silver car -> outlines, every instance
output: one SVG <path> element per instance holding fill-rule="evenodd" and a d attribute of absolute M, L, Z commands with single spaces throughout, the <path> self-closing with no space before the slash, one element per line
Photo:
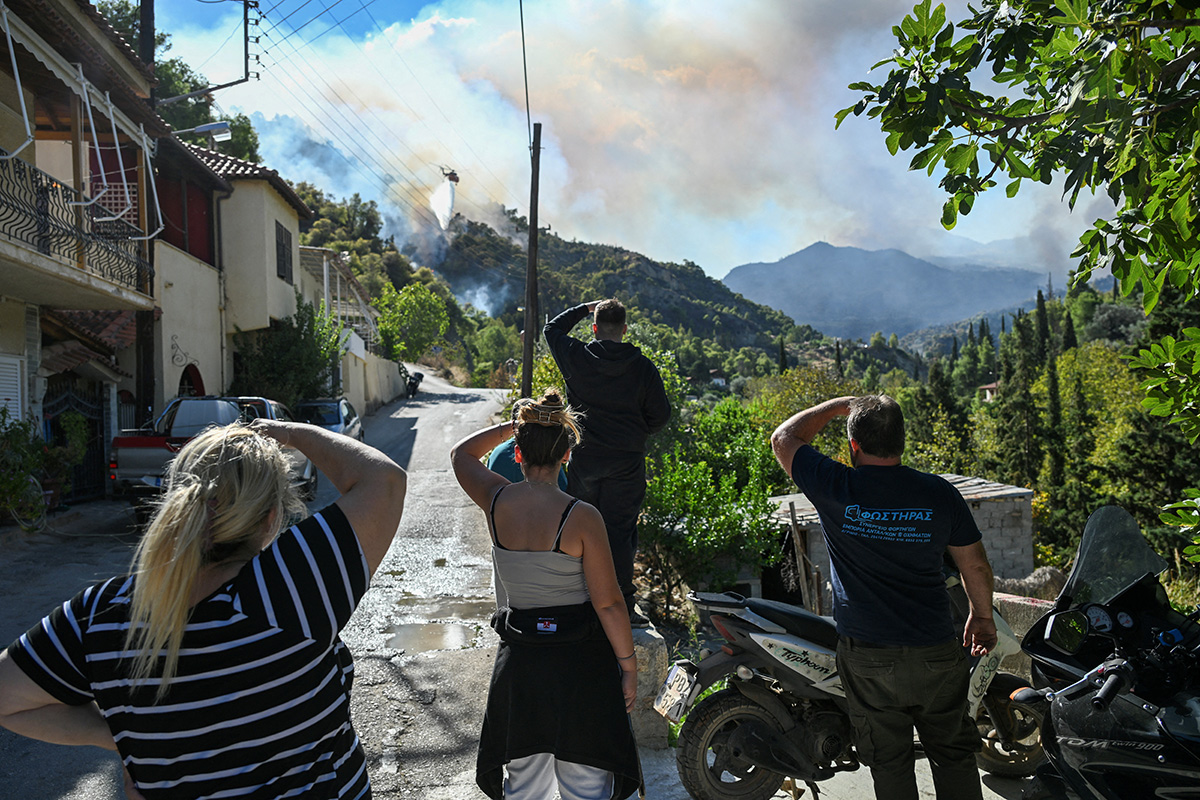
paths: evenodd
<path fill-rule="evenodd" d="M 351 403 L 343 397 L 336 399 L 316 399 L 303 401 L 297 404 L 295 410 L 297 417 L 302 421 L 323 427 L 331 431 L 349 436 L 360 441 L 363 441 L 363 428 L 361 419 Z"/>

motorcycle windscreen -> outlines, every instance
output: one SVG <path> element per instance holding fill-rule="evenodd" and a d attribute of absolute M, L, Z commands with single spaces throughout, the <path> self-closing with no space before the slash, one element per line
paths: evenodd
<path fill-rule="evenodd" d="M 1167 568 L 1167 562 L 1152 549 L 1145 539 L 1133 517 L 1124 509 L 1114 506 L 1104 506 L 1093 513 L 1085 526 L 1075 564 L 1067 581 L 1059 595 L 1060 601 L 1067 598 L 1075 605 L 1086 603 L 1108 603 L 1123 590 L 1147 574 L 1157 575 Z"/>

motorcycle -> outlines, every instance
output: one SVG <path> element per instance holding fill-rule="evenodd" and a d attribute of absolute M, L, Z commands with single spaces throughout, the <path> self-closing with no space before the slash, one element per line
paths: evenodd
<path fill-rule="evenodd" d="M 1020 690 L 1014 698 L 1043 710 L 1042 742 L 1048 759 L 1022 794 L 1024 799 L 1200 797 L 1200 608 L 1188 616 L 1173 609 L 1158 576 L 1168 565 L 1148 544 L 1129 513 L 1111 505 L 1094 512 L 1085 527 L 1074 567 L 1052 610 L 1030 628 L 1021 646 L 1031 658 L 1035 689 Z"/>
<path fill-rule="evenodd" d="M 781 602 L 724 594 L 689 592 L 689 600 L 711 615 L 710 622 L 726 642 L 717 650 L 701 650 L 698 662 L 684 659 L 674 663 L 653 707 L 674 724 L 686 715 L 677 744 L 677 768 L 684 787 L 695 800 L 766 800 L 779 790 L 787 776 L 804 782 L 817 797 L 819 782 L 860 767 L 852 742 L 852 730 L 835 658 L 838 637 L 833 619 Z M 1002 659 L 1019 651 L 1018 639 L 998 611 L 993 612 L 1000 642 L 988 655 L 973 659 L 969 693 L 970 713 L 979 726 L 984 745 L 977 758 L 980 767 L 994 774 L 1015 777 L 1030 776 L 1044 757 L 1037 737 L 1042 718 L 1039 709 L 1014 701 L 1010 695 L 1030 685 L 1020 677 L 998 671 Z M 946 580 L 960 631 L 965 622 L 966 596 L 956 573 L 949 573 Z M 724 678 L 727 685 L 696 702 L 702 692 Z"/>
<path fill-rule="evenodd" d="M 424 377 L 423 372 L 415 371 L 407 378 L 407 393 L 409 397 L 415 396 Z"/>

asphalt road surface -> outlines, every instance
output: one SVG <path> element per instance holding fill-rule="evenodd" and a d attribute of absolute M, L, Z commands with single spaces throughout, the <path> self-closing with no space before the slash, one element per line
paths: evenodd
<path fill-rule="evenodd" d="M 457 389 L 428 374 L 416 396 L 386 405 L 365 419 L 365 439 L 409 470 L 409 490 L 400 530 L 370 589 L 342 636 L 356 658 L 357 670 L 352 702 L 355 725 L 366 751 L 376 799 L 455 800 L 485 797 L 474 785 L 474 758 L 497 638 L 486 624 L 494 606 L 488 538 L 483 515 L 458 488 L 449 469 L 449 447 L 461 437 L 491 422 L 503 401 L 499 391 Z M 132 514 L 124 504 L 100 501 L 53 515 L 49 533 L 29 537 L 9 528 L 0 529 L 0 548 L 6 565 L 0 572 L 0 644 L 7 643 L 86 584 L 126 570 L 136 541 Z M 65 748 L 27 740 L 0 729 L 0 800 L 117 800 L 122 797 L 116 756 L 91 748 Z M 649 800 L 690 800 L 675 775 L 674 750 L 643 748 L 642 758 Z M 837 777 L 821 785 L 821 798 L 847 800 L 872 797 L 869 776 L 862 770 Z M 984 798 L 1017 800 L 1022 782 L 984 777 Z M 336 494 L 323 475 L 313 508 L 332 502 Z M 925 763 L 918 763 L 923 797 L 934 797 Z"/>

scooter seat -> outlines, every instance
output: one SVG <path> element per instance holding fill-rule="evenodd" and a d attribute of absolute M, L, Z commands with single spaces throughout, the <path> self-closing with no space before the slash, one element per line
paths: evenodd
<path fill-rule="evenodd" d="M 762 617 L 779 625 L 789 632 L 830 650 L 835 650 L 838 642 L 838 636 L 833 619 L 818 615 L 800 607 L 776 601 L 748 597 L 745 601 L 745 607 Z"/>

